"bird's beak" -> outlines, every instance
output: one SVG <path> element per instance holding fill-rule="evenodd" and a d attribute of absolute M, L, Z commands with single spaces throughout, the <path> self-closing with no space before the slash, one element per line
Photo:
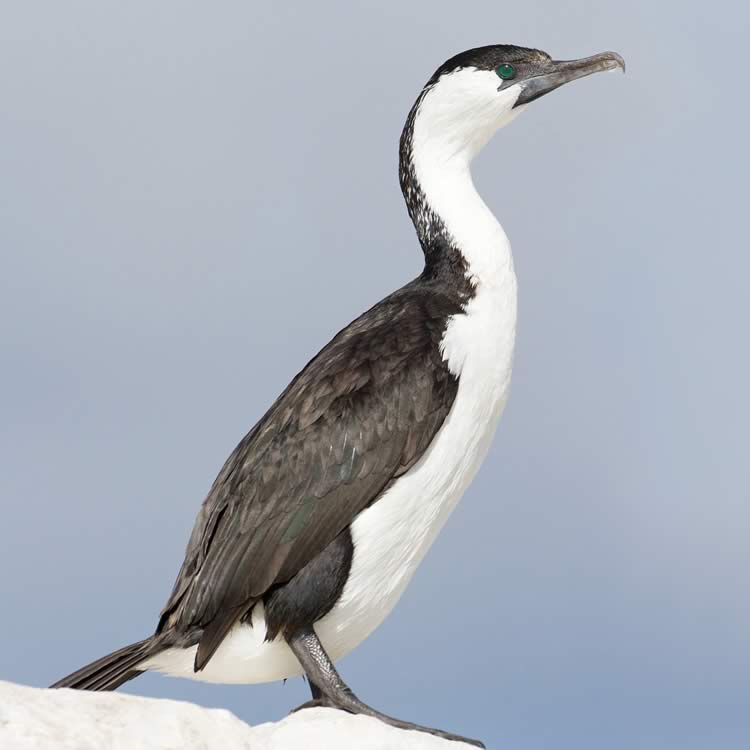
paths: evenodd
<path fill-rule="evenodd" d="M 522 91 L 514 106 L 525 104 L 535 100 L 544 95 L 569 82 L 598 72 L 608 71 L 619 68 L 625 71 L 625 60 L 616 52 L 604 52 L 584 59 L 565 61 L 551 61 L 549 70 L 521 82 Z"/>

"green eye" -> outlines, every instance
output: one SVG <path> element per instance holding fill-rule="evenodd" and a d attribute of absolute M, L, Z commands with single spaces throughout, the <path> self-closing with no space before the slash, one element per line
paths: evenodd
<path fill-rule="evenodd" d="M 500 78 L 504 80 L 509 80 L 514 78 L 516 74 L 514 67 L 510 64 L 505 63 L 498 66 L 495 71 Z"/>

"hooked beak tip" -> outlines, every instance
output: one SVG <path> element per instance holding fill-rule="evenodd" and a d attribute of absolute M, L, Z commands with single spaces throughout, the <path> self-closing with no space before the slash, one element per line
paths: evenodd
<path fill-rule="evenodd" d="M 626 64 L 624 58 L 619 54 L 615 52 L 607 52 L 602 54 L 608 57 L 608 59 L 605 63 L 609 70 L 614 70 L 619 67 L 624 74 L 626 71 Z"/>

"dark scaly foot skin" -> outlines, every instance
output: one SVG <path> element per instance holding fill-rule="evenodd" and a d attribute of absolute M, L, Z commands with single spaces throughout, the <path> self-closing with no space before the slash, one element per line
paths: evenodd
<path fill-rule="evenodd" d="M 424 732 L 450 741 L 461 742 L 479 748 L 485 748 L 484 744 L 478 740 L 454 734 L 438 729 L 424 726 L 391 717 L 375 710 L 357 700 L 358 708 L 351 705 L 338 705 L 326 698 L 319 698 L 310 700 L 294 709 L 289 713 L 295 713 L 304 709 L 322 707 L 343 710 L 353 714 L 367 715 L 378 719 L 389 725 L 399 729 Z"/>
<path fill-rule="evenodd" d="M 361 701 L 356 696 L 340 677 L 313 630 L 310 629 L 288 639 L 288 643 L 304 668 L 309 680 L 313 699 L 294 709 L 291 713 L 308 708 L 323 707 L 341 710 L 354 714 L 370 716 L 396 728 L 407 730 L 424 732 L 451 741 L 461 742 L 480 748 L 485 748 L 484 744 L 477 740 L 394 718 L 375 710 Z"/>

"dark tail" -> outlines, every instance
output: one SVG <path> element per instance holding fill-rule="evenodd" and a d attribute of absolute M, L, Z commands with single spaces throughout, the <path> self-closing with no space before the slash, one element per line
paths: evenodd
<path fill-rule="evenodd" d="M 153 637 L 127 646 L 99 659 L 69 675 L 53 684 L 50 688 L 71 688 L 85 690 L 100 691 L 113 690 L 142 673 L 135 667 L 153 652 Z"/>

